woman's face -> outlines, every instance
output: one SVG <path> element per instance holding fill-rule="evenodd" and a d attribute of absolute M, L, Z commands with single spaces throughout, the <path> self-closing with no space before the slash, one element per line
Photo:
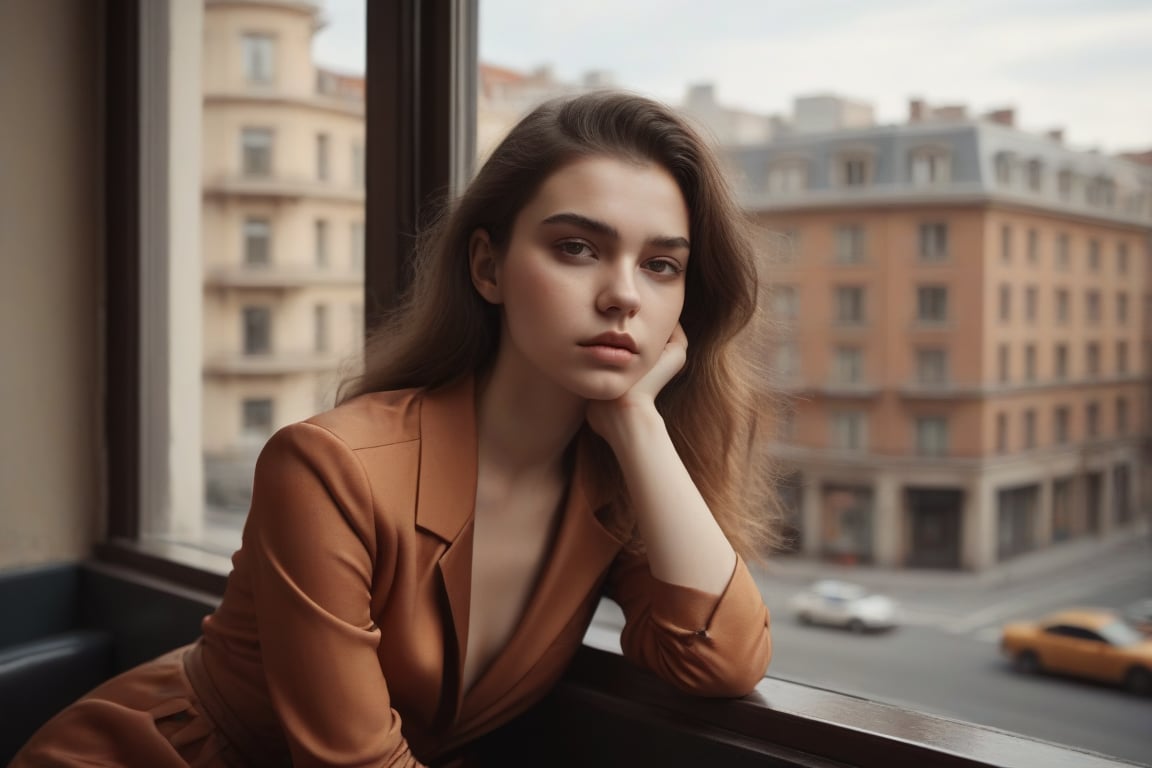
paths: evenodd
<path fill-rule="evenodd" d="M 625 393 L 654 365 L 676 326 L 683 306 L 690 234 L 688 210 L 674 178 L 660 166 L 598 156 L 575 161 L 552 174 L 516 218 L 506 250 L 494 259 L 495 276 L 490 295 L 478 284 L 486 298 L 502 305 L 503 325 L 498 365 L 512 365 L 529 376 L 540 376 L 584 399 L 613 399 Z"/>

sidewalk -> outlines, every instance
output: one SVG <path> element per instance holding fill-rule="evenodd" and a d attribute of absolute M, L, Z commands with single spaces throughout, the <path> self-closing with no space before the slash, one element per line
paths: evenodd
<path fill-rule="evenodd" d="M 906 569 L 861 565 L 843 565 L 818 559 L 794 555 L 773 556 L 765 565 L 753 567 L 762 578 L 793 583 L 805 583 L 823 578 L 844 579 L 881 591 L 902 591 L 909 588 L 952 589 L 962 590 L 1017 585 L 1037 580 L 1068 568 L 1088 565 L 1095 561 L 1119 557 L 1146 558 L 1152 572 L 1152 540 L 1147 523 L 1143 522 L 1132 528 L 1105 536 L 1091 537 L 1055 545 L 1045 549 L 1023 554 L 979 572 L 926 569 Z"/>

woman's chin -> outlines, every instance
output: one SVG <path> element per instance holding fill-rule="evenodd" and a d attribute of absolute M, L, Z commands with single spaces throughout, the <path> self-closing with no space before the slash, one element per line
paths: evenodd
<path fill-rule="evenodd" d="M 615 400 L 626 394 L 636 382 L 632 377 L 624 377 L 617 375 L 612 375 L 575 383 L 569 388 L 577 395 L 587 400 L 608 401 Z"/>

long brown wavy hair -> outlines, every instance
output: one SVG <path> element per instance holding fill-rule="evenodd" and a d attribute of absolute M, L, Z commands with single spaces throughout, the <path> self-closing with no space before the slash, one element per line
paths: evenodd
<path fill-rule="evenodd" d="M 363 373 L 344 381 L 337 399 L 341 402 L 365 393 L 413 387 L 437 388 L 482 372 L 494 362 L 500 337 L 500 311 L 476 292 L 469 273 L 469 238 L 478 228 L 486 231 L 498 252 L 507 246 L 517 216 L 549 176 L 567 164 L 594 155 L 660 165 L 675 178 L 689 210 L 691 248 L 681 322 L 690 344 L 685 368 L 661 392 L 656 402 L 683 462 L 733 546 L 745 559 L 757 559 L 779 542 L 774 474 L 762 445 L 761 428 L 777 409 L 764 368 L 768 340 L 762 337 L 756 254 L 751 224 L 739 207 L 711 150 L 683 117 L 659 102 L 624 92 L 600 91 L 543 103 L 517 124 L 493 152 L 464 193 L 422 235 L 415 254 L 414 279 L 399 307 L 377 326 L 367 341 Z M 609 446 L 586 429 L 585 440 L 601 491 L 613 501 L 612 523 L 634 535 L 623 478 Z"/>

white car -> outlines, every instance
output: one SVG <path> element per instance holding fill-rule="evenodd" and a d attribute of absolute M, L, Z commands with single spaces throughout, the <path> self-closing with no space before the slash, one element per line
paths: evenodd
<path fill-rule="evenodd" d="M 797 620 L 806 624 L 820 624 L 842 627 L 857 633 L 894 628 L 898 623 L 898 608 L 896 602 L 887 596 L 871 593 L 861 585 L 838 580 L 827 579 L 818 581 L 805 590 L 792 596 L 789 603 L 790 610 Z"/>

